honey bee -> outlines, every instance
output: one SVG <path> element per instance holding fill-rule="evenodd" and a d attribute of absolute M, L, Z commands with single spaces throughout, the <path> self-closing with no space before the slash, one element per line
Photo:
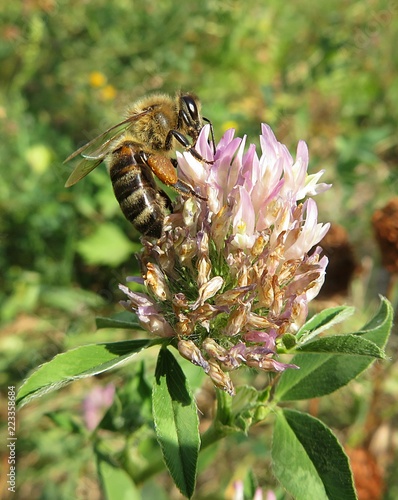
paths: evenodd
<path fill-rule="evenodd" d="M 162 94 L 155 94 L 144 98 L 137 102 L 129 109 L 127 118 L 104 132 L 71 154 L 64 163 L 68 162 L 79 155 L 83 157 L 74 169 L 66 182 L 65 187 L 70 187 L 87 175 L 105 160 L 107 162 L 115 196 L 124 215 L 141 234 L 159 239 L 163 231 L 164 219 L 168 211 L 172 211 L 172 204 L 168 195 L 156 184 L 154 175 L 166 185 L 171 187 L 184 196 L 194 196 L 200 199 L 205 199 L 194 191 L 190 185 L 178 178 L 176 169 L 177 163 L 170 155 L 178 146 L 182 147 L 200 161 L 206 161 L 194 148 L 205 121 L 210 123 L 212 143 L 214 148 L 214 135 L 211 122 L 200 114 L 201 103 L 193 93 L 177 93 L 175 98 Z M 186 137 L 191 137 L 192 143 Z"/>

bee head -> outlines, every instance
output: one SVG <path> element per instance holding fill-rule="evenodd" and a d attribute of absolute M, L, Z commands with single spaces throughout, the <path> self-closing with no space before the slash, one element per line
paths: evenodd
<path fill-rule="evenodd" d="M 200 115 L 200 103 L 197 97 L 192 94 L 182 94 L 180 97 L 179 125 L 182 130 L 186 131 L 187 135 L 196 140 L 203 125 L 201 116 Z"/>

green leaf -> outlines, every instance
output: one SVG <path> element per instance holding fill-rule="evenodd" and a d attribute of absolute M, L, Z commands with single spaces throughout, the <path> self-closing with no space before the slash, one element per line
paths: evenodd
<path fill-rule="evenodd" d="M 77 251 L 83 258 L 88 265 L 106 265 L 115 267 L 126 261 L 134 253 L 134 247 L 132 243 L 118 227 L 111 223 L 103 223 L 98 227 L 94 233 L 81 240 L 77 246 Z"/>
<path fill-rule="evenodd" d="M 306 500 L 311 499 L 324 500 L 355 500 L 356 496 L 354 488 L 348 459 L 337 439 L 328 427 L 310 415 L 293 410 L 285 409 L 278 412 L 273 436 L 272 451 L 273 469 L 276 476 L 280 482 L 296 500 Z"/>
<path fill-rule="evenodd" d="M 390 302 L 386 298 L 381 296 L 381 304 L 379 309 L 375 316 L 358 332 L 356 334 L 373 342 L 381 348 L 384 348 L 387 342 L 392 327 L 394 312 Z"/>
<path fill-rule="evenodd" d="M 251 500 L 255 498 L 256 491 L 258 487 L 258 481 L 251 468 L 248 467 L 248 469 L 244 478 L 243 482 L 244 492 L 243 490 L 244 498 L 244 499 Z"/>
<path fill-rule="evenodd" d="M 124 378 L 123 385 L 117 388 L 113 403 L 104 416 L 99 425 L 100 428 L 109 430 L 115 432 L 124 432 L 131 434 L 136 431 L 142 426 L 147 424 L 152 426 L 153 419 L 152 414 L 152 388 L 145 379 L 145 366 L 143 362 L 134 364 Z"/>
<path fill-rule="evenodd" d="M 104 305 L 104 300 L 96 293 L 90 292 L 83 290 L 64 287 L 48 286 L 42 286 L 40 293 L 40 301 L 47 306 L 53 308 L 58 308 L 73 314 L 79 308 L 81 308 L 83 304 L 87 306 L 97 308 Z"/>
<path fill-rule="evenodd" d="M 307 342 L 324 331 L 345 320 L 355 312 L 355 308 L 346 306 L 340 306 L 332 308 L 326 309 L 310 318 L 299 330 L 296 335 L 296 340 L 302 339 L 302 342 Z"/>
<path fill-rule="evenodd" d="M 132 315 L 132 321 L 105 317 L 96 317 L 96 325 L 97 329 L 108 328 L 132 329 L 142 329 L 142 327 L 138 321 L 135 315 Z"/>
<path fill-rule="evenodd" d="M 286 370 L 282 375 L 275 391 L 275 400 L 280 401 L 297 400 L 323 396 L 332 392 L 345 385 L 371 365 L 375 358 L 385 357 L 381 350 L 386 344 L 392 324 L 393 310 L 387 299 L 382 299 L 381 306 L 375 317 L 359 332 L 351 334 L 327 337 L 300 346 L 300 353 L 294 356 L 291 362 L 299 366 L 301 370 Z M 326 346 L 329 349 L 334 347 L 334 352 L 325 351 Z M 362 339 L 357 343 L 353 338 Z M 302 352 L 311 349 L 312 352 Z M 351 352 L 348 348 L 352 348 Z"/>
<path fill-rule="evenodd" d="M 72 415 L 69 411 L 55 411 L 53 412 L 47 412 L 46 416 L 50 419 L 60 428 L 66 431 L 70 434 L 75 433 L 79 433 L 83 434 L 85 431 L 81 424 L 75 421 Z"/>
<path fill-rule="evenodd" d="M 101 373 L 131 360 L 132 357 L 143 349 L 151 345 L 151 340 L 132 340 L 112 343 L 101 343 L 82 346 L 56 356 L 50 361 L 42 365 L 27 378 L 19 390 L 17 397 L 17 403 L 21 406 L 33 399 L 51 391 L 56 390 L 75 380 L 87 377 Z"/>
<path fill-rule="evenodd" d="M 106 459 L 102 454 L 97 454 L 97 466 L 106 500 L 141 500 L 141 496 L 137 488 L 132 480 L 125 470 L 112 464 L 110 460 Z"/>
<path fill-rule="evenodd" d="M 355 356 L 369 356 L 382 359 L 385 358 L 385 354 L 383 350 L 379 348 L 376 344 L 362 337 L 352 334 L 340 335 L 325 337 L 306 343 L 296 349 L 300 352 L 327 353 L 343 353 Z"/>
<path fill-rule="evenodd" d="M 173 479 L 182 494 L 189 498 L 193 495 L 195 486 L 198 456 L 200 444 L 200 437 L 198 428 L 199 424 L 196 405 L 184 374 L 174 357 L 167 349 L 161 349 L 159 355 L 155 373 L 155 380 L 153 388 L 153 413 L 157 438 L 162 449 L 163 457 Z"/>
<path fill-rule="evenodd" d="M 345 385 L 368 367 L 375 358 L 372 356 L 359 355 L 355 353 L 350 354 L 338 353 L 306 353 L 296 354 L 291 361 L 301 369 L 297 370 L 286 370 L 282 375 L 275 391 L 275 399 L 285 401 L 307 399 L 315 397 L 319 397 L 331 393 Z M 376 350 L 378 348 L 373 344 Z"/>

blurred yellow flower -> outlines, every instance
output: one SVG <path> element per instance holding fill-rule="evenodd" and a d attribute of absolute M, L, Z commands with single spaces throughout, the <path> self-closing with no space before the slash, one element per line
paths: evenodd
<path fill-rule="evenodd" d="M 41 174 L 46 171 L 49 167 L 51 163 L 52 157 L 52 153 L 50 149 L 44 144 L 35 144 L 26 150 L 25 158 L 33 171 L 38 174 Z"/>
<path fill-rule="evenodd" d="M 92 87 L 101 87 L 105 85 L 107 80 L 106 76 L 102 73 L 97 71 L 93 72 L 91 72 L 89 78 L 89 82 Z"/>
<path fill-rule="evenodd" d="M 230 120 L 228 121 L 223 122 L 221 127 L 223 132 L 225 132 L 229 129 L 234 128 L 232 129 L 238 130 L 238 124 L 236 121 Z"/>
<path fill-rule="evenodd" d="M 114 86 L 109 84 L 100 90 L 100 96 L 102 100 L 113 100 L 115 97 L 117 92 Z"/>

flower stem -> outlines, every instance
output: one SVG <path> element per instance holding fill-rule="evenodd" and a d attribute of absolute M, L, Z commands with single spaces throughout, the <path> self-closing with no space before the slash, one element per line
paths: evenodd
<path fill-rule="evenodd" d="M 201 445 L 200 449 L 202 452 L 202 450 L 227 436 L 228 432 L 224 429 L 220 428 L 220 426 L 213 423 L 202 436 L 201 439 Z"/>

